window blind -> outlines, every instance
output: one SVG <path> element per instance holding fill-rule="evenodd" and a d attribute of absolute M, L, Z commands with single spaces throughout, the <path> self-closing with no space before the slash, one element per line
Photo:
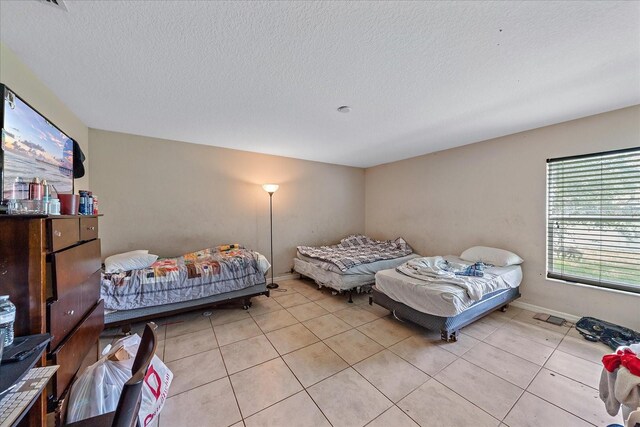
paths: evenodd
<path fill-rule="evenodd" d="M 547 243 L 547 277 L 632 292 L 640 293 L 640 146 L 636 148 L 589 155 L 552 159 L 547 160 Z"/>

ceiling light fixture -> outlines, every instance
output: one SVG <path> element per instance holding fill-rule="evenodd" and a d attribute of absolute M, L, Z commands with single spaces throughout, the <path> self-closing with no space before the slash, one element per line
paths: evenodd
<path fill-rule="evenodd" d="M 337 110 L 338 112 L 343 113 L 349 113 L 351 111 L 351 107 L 347 106 L 340 106 Z"/>

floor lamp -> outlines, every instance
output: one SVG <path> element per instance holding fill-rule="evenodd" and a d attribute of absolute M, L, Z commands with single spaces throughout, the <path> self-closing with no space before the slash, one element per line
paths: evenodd
<path fill-rule="evenodd" d="M 273 249 L 273 222 L 272 201 L 272 197 L 274 193 L 279 189 L 279 185 L 275 184 L 265 184 L 261 187 L 269 194 L 270 214 L 270 237 L 271 273 L 271 283 L 267 285 L 267 289 L 275 289 L 280 286 L 274 282 L 274 272 Z"/>

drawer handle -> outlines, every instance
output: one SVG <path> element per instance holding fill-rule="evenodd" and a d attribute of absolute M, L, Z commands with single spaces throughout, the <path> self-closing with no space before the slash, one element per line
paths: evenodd
<path fill-rule="evenodd" d="M 62 232 L 58 230 L 54 230 L 54 234 L 56 237 L 60 237 L 62 236 Z"/>
<path fill-rule="evenodd" d="M 69 310 L 65 312 L 65 315 L 69 315 L 70 316 L 74 315 L 75 311 L 74 313 L 74 310 Z"/>
<path fill-rule="evenodd" d="M 85 228 L 88 230 L 93 231 L 95 230 L 95 226 L 90 226 Z"/>

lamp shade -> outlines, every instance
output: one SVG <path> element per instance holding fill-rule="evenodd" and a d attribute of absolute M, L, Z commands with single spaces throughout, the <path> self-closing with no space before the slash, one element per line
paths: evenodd
<path fill-rule="evenodd" d="M 263 184 L 262 186 L 265 191 L 269 193 L 274 193 L 278 190 L 279 186 L 280 185 L 274 184 Z"/>

